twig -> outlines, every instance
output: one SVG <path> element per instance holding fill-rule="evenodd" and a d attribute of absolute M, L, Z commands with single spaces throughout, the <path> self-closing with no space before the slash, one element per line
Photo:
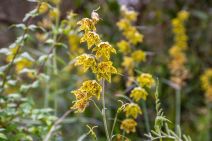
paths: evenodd
<path fill-rule="evenodd" d="M 49 141 L 49 140 L 57 125 L 61 123 L 73 110 L 69 110 L 67 111 L 58 119 L 57 119 L 50 129 L 45 138 L 43 141 Z"/>

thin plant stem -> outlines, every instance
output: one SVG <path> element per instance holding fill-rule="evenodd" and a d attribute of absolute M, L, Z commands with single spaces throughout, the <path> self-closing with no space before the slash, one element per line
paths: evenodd
<path fill-rule="evenodd" d="M 111 133 L 110 136 L 111 141 L 112 139 L 113 133 L 117 119 L 118 115 L 118 111 L 117 110 L 114 120 L 112 127 Z"/>
<path fill-rule="evenodd" d="M 44 102 L 44 106 L 46 109 L 49 105 L 49 101 L 48 99 L 49 93 L 49 86 L 47 83 L 45 90 L 45 95 Z M 51 73 L 49 71 L 49 66 L 48 68 L 49 64 L 49 61 L 45 62 L 47 63 L 47 74 Z"/>
<path fill-rule="evenodd" d="M 207 120 L 207 130 L 206 141 L 211 141 L 210 127 L 211 126 L 210 122 L 211 124 L 211 109 L 210 104 L 207 100 L 207 107 L 208 111 Z"/>
<path fill-rule="evenodd" d="M 7 75 L 9 74 L 12 67 L 16 58 L 18 55 L 22 47 L 21 43 L 22 44 L 24 44 L 25 40 L 25 35 L 26 35 L 28 31 L 27 27 L 24 31 L 24 32 L 21 38 L 22 38 L 21 41 L 20 45 L 18 46 L 17 50 L 14 55 L 11 62 L 9 64 L 8 69 L 7 67 L 6 72 L 3 78 L 2 84 L 1 86 L 2 92 L 1 90 L 2 94 L 4 91 L 4 87 L 7 81 Z"/>
<path fill-rule="evenodd" d="M 104 85 L 105 81 L 103 78 L 101 82 L 102 82 L 102 102 L 103 106 L 102 113 L 104 126 L 106 135 L 108 141 L 111 141 L 108 130 L 107 124 L 106 113 L 105 98 L 105 83 Z"/>
<path fill-rule="evenodd" d="M 148 116 L 147 109 L 146 102 L 142 100 L 142 102 L 141 102 L 144 115 L 145 124 L 147 132 L 148 132 L 149 134 L 150 130 L 149 117 Z"/>
<path fill-rule="evenodd" d="M 177 131 L 178 133 L 177 127 L 179 126 L 180 128 L 180 124 L 181 110 L 181 93 L 180 89 L 177 89 L 176 92 L 176 105 L 175 109 L 176 107 L 175 121 L 175 131 L 178 135 Z"/>
<path fill-rule="evenodd" d="M 94 104 L 94 105 L 100 113 L 102 113 L 100 109 L 94 100 L 91 99 L 91 100 Z"/>
<path fill-rule="evenodd" d="M 122 134 L 122 141 L 124 141 L 125 135 L 125 131 L 123 131 Z"/>
<path fill-rule="evenodd" d="M 72 111 L 73 110 L 69 110 L 67 111 L 58 119 L 57 119 L 50 129 L 46 136 L 45 135 L 44 141 L 49 141 L 49 139 L 50 139 L 52 134 L 56 128 L 58 124 L 62 123 L 60 122 L 64 122 L 63 121 Z"/>

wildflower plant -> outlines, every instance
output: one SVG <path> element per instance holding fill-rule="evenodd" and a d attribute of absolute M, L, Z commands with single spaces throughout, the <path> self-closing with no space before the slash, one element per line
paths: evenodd
<path fill-rule="evenodd" d="M 96 80 L 90 80 L 84 81 L 81 87 L 77 90 L 72 91 L 76 97 L 76 101 L 74 101 L 74 105 L 70 107 L 78 112 L 83 112 L 88 105 L 93 96 L 94 96 L 99 100 L 102 96 L 102 106 L 103 104 L 102 114 L 107 140 L 111 140 L 109 134 L 107 123 L 105 107 L 105 101 L 104 90 L 105 80 L 106 80 L 111 83 L 111 75 L 113 74 L 117 74 L 117 70 L 116 69 L 113 65 L 112 61 L 110 61 L 110 57 L 112 53 L 116 54 L 116 50 L 108 43 L 110 42 L 103 42 L 100 38 L 96 31 L 96 25 L 99 21 L 100 19 L 98 14 L 95 10 L 91 14 L 91 18 L 84 18 L 77 22 L 77 23 L 80 27 L 79 26 L 80 32 L 81 30 L 83 34 L 80 40 L 81 43 L 86 42 L 87 44 L 88 50 L 91 50 L 91 54 L 85 54 L 82 55 L 76 58 L 76 62 L 75 65 L 79 66 L 83 66 L 85 72 L 86 71 L 87 71 L 90 67 L 92 72 L 96 75 Z M 102 94 L 100 97 L 100 93 L 102 93 Z M 100 83 L 101 80 L 101 85 Z"/>

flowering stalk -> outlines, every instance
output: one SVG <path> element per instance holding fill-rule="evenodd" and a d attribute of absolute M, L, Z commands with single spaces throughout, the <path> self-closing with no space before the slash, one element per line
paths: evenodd
<path fill-rule="evenodd" d="M 96 32 L 96 28 L 95 26 L 99 20 L 99 15 L 95 12 L 97 11 L 93 11 L 91 15 L 91 19 L 89 18 L 84 18 L 77 23 L 80 27 L 80 31 L 83 31 L 83 35 L 80 40 L 80 42 L 86 42 L 88 47 L 88 50 L 93 50 L 91 51 L 96 53 L 94 54 L 87 54 L 85 53 L 77 57 L 75 63 L 76 66 L 81 66 L 83 71 L 85 72 L 91 69 L 91 70 L 96 76 L 97 80 L 90 80 L 84 81 L 82 85 L 79 89 L 72 91 L 76 98 L 76 101 L 74 101 L 74 105 L 71 108 L 77 111 L 75 112 L 83 112 L 88 105 L 90 100 L 91 101 L 94 96 L 95 97 L 99 100 L 101 96 L 103 108 L 101 112 L 101 113 L 103 120 L 106 137 L 108 141 L 111 141 L 109 134 L 107 122 L 106 112 L 105 93 L 105 80 L 106 80 L 111 83 L 111 75 L 117 73 L 117 71 L 115 67 L 113 67 L 112 63 L 110 60 L 111 53 L 116 53 L 116 50 L 108 43 L 110 42 L 102 42 L 99 36 Z M 99 80 L 100 82 L 102 84 L 99 84 Z"/>
<path fill-rule="evenodd" d="M 180 111 L 181 106 L 181 102 L 180 89 L 185 85 L 185 81 L 188 77 L 189 76 L 189 72 L 185 66 L 187 60 L 185 52 L 186 51 L 188 47 L 187 42 L 188 38 L 186 34 L 186 30 L 184 26 L 184 22 L 188 19 L 189 15 L 190 14 L 186 11 L 180 11 L 177 15 L 177 17 L 172 20 L 172 25 L 173 29 L 172 29 L 175 36 L 174 37 L 174 45 L 170 48 L 169 52 L 171 59 L 169 65 L 171 76 L 171 81 L 177 86 L 176 91 L 176 105 L 175 124 L 175 132 L 177 132 L 178 125 L 179 127 L 180 125 L 180 117 L 181 109 Z"/>

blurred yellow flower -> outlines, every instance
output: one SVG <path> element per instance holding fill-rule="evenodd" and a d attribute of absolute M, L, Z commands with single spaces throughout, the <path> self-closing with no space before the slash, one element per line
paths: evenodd
<path fill-rule="evenodd" d="M 184 10 L 180 11 L 178 14 L 178 18 L 182 21 L 183 21 L 187 20 L 189 16 L 189 12 L 188 12 Z"/>
<path fill-rule="evenodd" d="M 124 18 L 132 22 L 136 21 L 138 14 L 137 12 L 128 10 L 126 7 L 127 6 L 122 6 L 121 9 L 122 15 L 123 13 Z"/>
<path fill-rule="evenodd" d="M 131 91 L 130 96 L 133 100 L 137 102 L 141 99 L 146 100 L 146 98 L 148 95 L 147 91 L 143 88 L 139 87 L 136 87 Z"/>
<path fill-rule="evenodd" d="M 207 101 L 212 102 L 212 68 L 207 69 L 203 74 L 202 74 L 200 79 L 201 81 L 202 87 L 205 92 L 205 96 Z"/>
<path fill-rule="evenodd" d="M 146 61 L 146 53 L 144 51 L 140 50 L 134 50 L 136 51 L 132 52 L 132 57 L 135 62 L 142 62 Z"/>
<path fill-rule="evenodd" d="M 94 47 L 92 51 L 96 51 L 96 58 L 98 59 L 102 58 L 104 60 L 108 60 L 106 61 L 110 60 L 110 53 L 116 53 L 116 50 L 107 42 L 103 42 L 99 43 L 95 48 Z"/>
<path fill-rule="evenodd" d="M 6 61 L 9 62 L 11 62 L 13 59 L 15 54 L 17 53 L 19 46 L 16 46 L 12 48 L 9 48 L 9 52 L 6 57 Z"/>
<path fill-rule="evenodd" d="M 26 58 L 19 58 L 21 59 L 17 59 L 15 62 L 15 66 L 17 66 L 15 68 L 17 73 L 18 73 L 25 68 L 30 67 L 34 64 L 33 63 L 32 60 L 30 60 Z"/>
<path fill-rule="evenodd" d="M 189 77 L 189 73 L 185 66 L 187 60 L 185 52 L 187 48 L 188 44 L 187 43 L 188 38 L 186 34 L 186 30 L 184 26 L 184 23 L 187 18 L 188 18 L 189 14 L 187 11 L 179 11 L 177 17 L 172 20 L 172 30 L 175 36 L 174 37 L 174 44 L 169 50 L 169 52 L 171 59 L 170 63 L 168 65 L 169 68 L 171 73 L 171 81 L 176 84 L 179 88 L 183 86 L 185 84 L 185 80 Z"/>
<path fill-rule="evenodd" d="M 131 26 L 128 20 L 125 19 L 121 19 L 121 20 L 117 22 L 117 25 L 120 30 L 125 30 L 125 31 Z"/>
<path fill-rule="evenodd" d="M 132 103 L 128 104 L 127 105 L 124 109 L 125 115 L 126 113 L 126 117 L 130 117 L 131 116 L 136 119 L 139 114 L 142 114 L 140 107 L 139 108 L 138 104 Z"/>
<path fill-rule="evenodd" d="M 77 51 L 81 49 L 79 47 L 80 41 L 80 37 L 76 34 L 72 34 L 68 36 L 68 40 L 69 46 L 71 52 L 76 52 L 83 53 L 81 52 Z"/>
<path fill-rule="evenodd" d="M 60 12 L 59 9 L 55 8 L 54 8 L 50 10 L 48 14 L 48 15 L 51 20 L 55 20 L 60 16 Z"/>
<path fill-rule="evenodd" d="M 122 67 L 123 65 L 126 69 L 130 69 L 134 68 L 134 62 L 132 57 L 130 57 L 124 56 L 124 60 L 122 64 Z"/>
<path fill-rule="evenodd" d="M 48 7 L 48 3 L 44 2 L 41 2 L 41 3 L 38 9 L 38 13 L 41 14 L 42 14 L 48 11 L 49 5 Z"/>
<path fill-rule="evenodd" d="M 147 73 L 142 73 L 141 75 L 137 77 L 137 81 L 140 86 L 143 87 L 151 88 L 155 83 L 155 81 L 152 76 L 151 74 Z"/>
<path fill-rule="evenodd" d="M 138 32 L 135 27 L 132 26 L 128 28 L 128 29 L 123 32 L 123 34 L 129 41 L 131 43 L 134 45 L 136 45 L 138 43 L 143 42 L 143 35 Z"/>
<path fill-rule="evenodd" d="M 125 53 L 123 54 L 129 53 L 130 49 L 130 46 L 128 42 L 124 40 L 121 40 L 121 41 L 117 43 L 117 45 L 119 49 L 120 52 Z"/>
<path fill-rule="evenodd" d="M 121 126 L 120 128 L 126 132 L 126 133 L 135 132 L 136 130 L 137 122 L 133 119 L 126 119 L 122 121 Z"/>

